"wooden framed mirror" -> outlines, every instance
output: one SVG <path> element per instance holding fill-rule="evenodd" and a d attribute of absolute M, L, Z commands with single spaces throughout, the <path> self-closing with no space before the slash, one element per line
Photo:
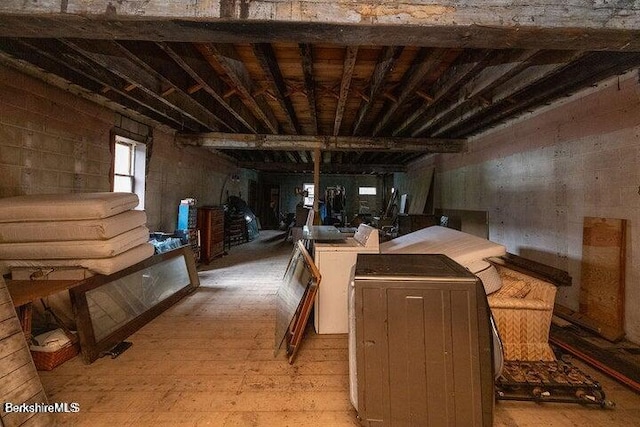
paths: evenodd
<path fill-rule="evenodd" d="M 276 355 L 285 342 L 289 363 L 292 363 L 302 338 L 321 278 L 320 273 L 300 239 L 295 245 L 281 284 L 276 295 L 276 312 L 275 353 Z"/>

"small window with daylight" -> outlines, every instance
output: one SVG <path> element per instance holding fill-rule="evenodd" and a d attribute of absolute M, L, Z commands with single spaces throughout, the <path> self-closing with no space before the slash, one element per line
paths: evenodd
<path fill-rule="evenodd" d="M 304 206 L 313 206 L 314 202 L 314 196 L 315 188 L 314 184 L 310 184 L 306 183 L 307 184 L 303 184 L 303 190 L 306 194 L 304 198 Z"/>
<path fill-rule="evenodd" d="M 146 144 L 138 142 L 116 135 L 115 138 L 113 166 L 113 192 L 128 192 L 137 194 L 140 202 L 136 209 L 144 209 L 145 183 L 146 155 Z"/>
<path fill-rule="evenodd" d="M 375 196 L 377 194 L 377 190 L 376 187 L 359 187 L 359 195 L 371 196 Z"/>

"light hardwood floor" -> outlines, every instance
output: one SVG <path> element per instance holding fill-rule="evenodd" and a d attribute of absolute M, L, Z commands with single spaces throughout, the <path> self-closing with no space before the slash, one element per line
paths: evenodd
<path fill-rule="evenodd" d="M 317 335 L 309 328 L 294 364 L 288 364 L 283 352 L 274 357 L 274 298 L 292 248 L 273 232 L 263 231 L 256 241 L 232 248 L 229 255 L 214 261 L 200 272 L 201 287 L 130 337 L 133 346 L 116 359 L 104 358 L 86 366 L 77 357 L 50 372 L 40 372 L 50 402 L 79 402 L 80 413 L 56 415 L 59 425 L 92 426 L 357 426 L 358 422 L 349 400 L 347 336 L 343 335 Z M 607 410 L 574 404 L 538 404 L 526 402 L 497 402 L 494 414 L 495 426 L 640 426 L 640 396 L 576 360 L 575 364 L 601 382 L 608 398 L 616 403 L 616 409 Z"/>

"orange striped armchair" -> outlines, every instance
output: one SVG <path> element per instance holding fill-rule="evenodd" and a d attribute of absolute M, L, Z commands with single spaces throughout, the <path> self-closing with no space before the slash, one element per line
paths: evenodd
<path fill-rule="evenodd" d="M 556 286 L 550 283 L 502 266 L 495 266 L 502 280 L 502 288 L 488 296 L 489 305 L 502 341 L 505 360 L 544 361 L 554 361 L 555 357 L 548 341 L 556 291 Z"/>

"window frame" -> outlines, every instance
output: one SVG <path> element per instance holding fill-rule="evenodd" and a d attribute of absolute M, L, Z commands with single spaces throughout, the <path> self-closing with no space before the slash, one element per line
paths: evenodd
<path fill-rule="evenodd" d="M 134 209 L 144 210 L 145 206 L 146 176 L 147 148 L 147 141 L 144 141 L 136 139 L 117 131 L 111 131 L 111 151 L 112 155 L 111 162 L 111 172 L 110 176 L 111 192 L 115 191 L 115 185 L 116 177 L 129 177 L 132 181 L 132 192 L 138 196 L 139 200 L 139 205 Z M 130 169 L 130 175 L 124 174 L 116 173 L 116 148 L 118 144 L 125 144 L 131 146 L 129 163 Z"/>
<path fill-rule="evenodd" d="M 377 196 L 377 187 L 373 186 L 359 186 L 358 189 L 358 195 L 361 196 Z M 365 189 L 365 192 L 363 192 L 363 189 Z M 373 190 L 373 192 L 369 191 Z"/>
<path fill-rule="evenodd" d="M 303 205 L 306 207 L 313 207 L 315 198 L 315 185 L 312 183 L 303 183 L 303 194 L 306 190 L 308 195 L 303 197 Z M 310 199 L 310 204 L 309 202 Z"/>

